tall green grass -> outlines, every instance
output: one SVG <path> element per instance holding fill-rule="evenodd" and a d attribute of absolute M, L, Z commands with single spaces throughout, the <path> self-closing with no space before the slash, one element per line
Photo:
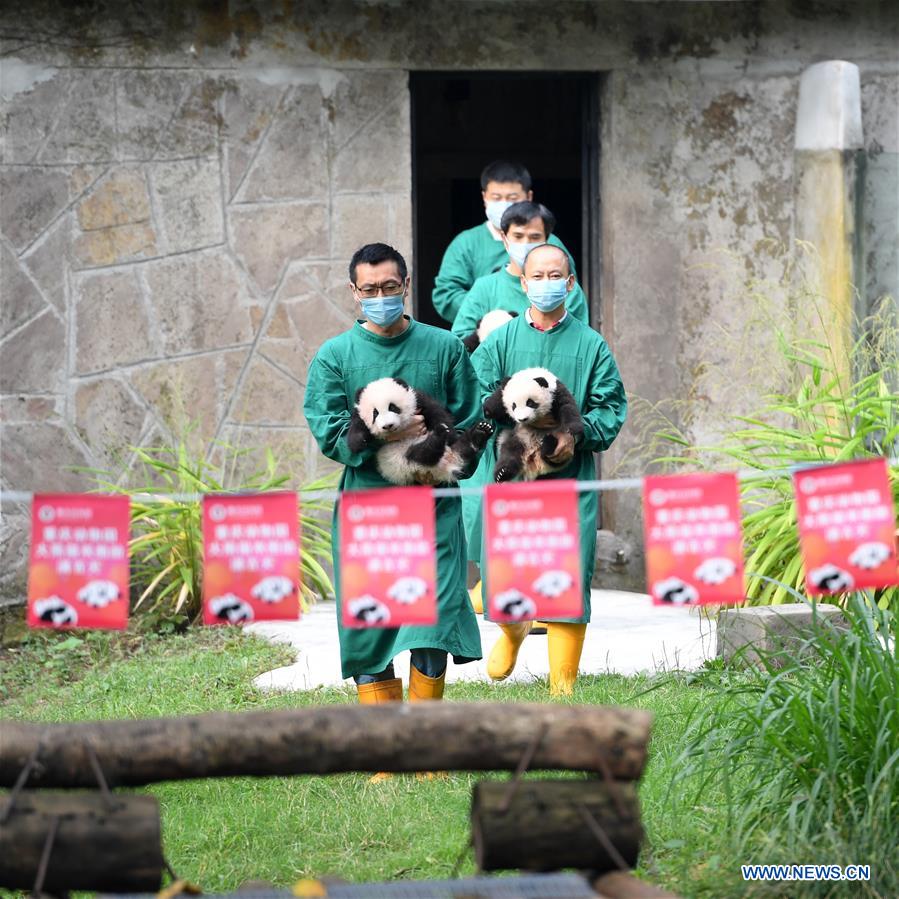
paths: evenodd
<path fill-rule="evenodd" d="M 849 596 L 846 628 L 819 617 L 794 652 L 754 650 L 761 662 L 740 671 L 716 668 L 695 675 L 692 682 L 709 692 L 706 710 L 688 729 L 668 798 L 681 811 L 702 801 L 708 793 L 723 796 L 727 822 L 724 838 L 730 853 L 742 863 L 871 864 L 872 882 L 841 887 L 825 883 L 804 885 L 802 895 L 899 896 L 899 715 L 899 661 L 896 617 L 857 592 Z"/>
<path fill-rule="evenodd" d="M 134 470 L 127 473 L 124 487 L 115 473 L 94 472 L 102 489 L 131 495 L 131 578 L 134 609 L 142 609 L 165 623 L 195 621 L 200 613 L 202 566 L 202 504 L 191 496 L 220 492 L 262 492 L 284 489 L 291 476 L 279 471 L 279 464 L 271 450 L 266 449 L 264 468 L 246 471 L 246 463 L 254 451 L 217 442 L 208 451 L 192 449 L 189 430 L 171 446 L 130 448 L 138 461 Z M 299 503 L 301 594 L 306 605 L 318 596 L 326 598 L 335 592 L 326 568 L 331 563 L 331 537 L 328 519 L 333 503 L 329 500 L 310 498 Z M 333 474 L 303 484 L 303 491 L 334 490 L 337 479 Z"/>

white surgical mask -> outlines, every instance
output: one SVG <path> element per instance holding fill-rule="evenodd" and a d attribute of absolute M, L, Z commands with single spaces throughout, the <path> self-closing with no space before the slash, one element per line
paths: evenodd
<path fill-rule="evenodd" d="M 500 229 L 502 217 L 504 213 L 512 204 L 512 202 L 503 200 L 495 200 L 486 202 L 486 215 L 491 224 L 498 230 Z"/>
<path fill-rule="evenodd" d="M 525 242 L 521 243 L 509 243 L 507 246 L 507 251 L 510 258 L 513 262 L 523 269 L 525 260 L 529 252 L 538 246 L 542 246 L 542 242 Z"/>

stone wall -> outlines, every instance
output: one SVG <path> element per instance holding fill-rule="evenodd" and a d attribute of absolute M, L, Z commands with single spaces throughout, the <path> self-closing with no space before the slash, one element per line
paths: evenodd
<path fill-rule="evenodd" d="M 149 16 L 143 2 L 96 2 L 74 6 L 32 2 L 25 13 L 0 12 L 3 141 L 0 150 L 0 387 L 3 423 L 1 484 L 16 489 L 78 489 L 90 481 L 72 468 L 129 465 L 128 446 L 171 442 L 173 426 L 186 415 L 197 422 L 196 446 L 217 439 L 278 452 L 300 482 L 323 468 L 301 415 L 306 366 L 320 343 L 352 322 L 345 267 L 350 253 L 363 242 L 385 239 L 412 258 L 409 69 L 580 69 L 605 73 L 601 99 L 603 296 L 590 298 L 632 394 L 654 403 L 680 399 L 672 414 L 698 439 L 715 432 L 724 400 L 734 412 L 749 406 L 765 385 L 747 385 L 746 397 L 728 392 L 765 349 L 764 332 L 735 351 L 718 340 L 719 328 L 749 321 L 737 283 L 746 277 L 778 279 L 784 268 L 779 246 L 792 238 L 792 143 L 798 76 L 806 66 L 822 58 L 847 58 L 861 67 L 869 166 L 868 279 L 872 293 L 897 292 L 896 154 L 899 10 L 887 3 L 763 2 L 729 3 L 523 2 L 262 2 L 162 3 Z M 3 507 L 0 591 L 20 597 L 26 507 Z M 635 549 L 630 562 L 605 575 L 633 585 L 642 578 L 636 496 L 609 502 L 607 522 Z M 635 419 L 608 456 L 606 472 L 638 468 L 642 439 Z"/>

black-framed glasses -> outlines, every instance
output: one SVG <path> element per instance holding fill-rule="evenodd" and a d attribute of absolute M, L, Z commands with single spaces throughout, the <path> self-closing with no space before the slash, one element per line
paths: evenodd
<path fill-rule="evenodd" d="M 367 285 L 363 287 L 359 287 L 355 284 L 351 285 L 360 298 L 374 298 L 378 296 L 386 297 L 401 293 L 403 289 L 403 284 L 396 281 L 389 281 L 381 284 L 373 285 Z"/>

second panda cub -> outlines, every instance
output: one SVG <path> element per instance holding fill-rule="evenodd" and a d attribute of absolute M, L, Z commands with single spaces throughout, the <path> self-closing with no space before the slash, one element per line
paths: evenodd
<path fill-rule="evenodd" d="M 475 330 L 462 341 L 469 353 L 473 352 L 493 331 L 509 322 L 518 316 L 517 312 L 500 309 L 494 309 L 487 312 L 478 322 Z"/>
<path fill-rule="evenodd" d="M 577 403 L 569 390 L 550 370 L 542 368 L 528 368 L 503 379 L 495 391 L 484 403 L 484 414 L 497 422 L 513 426 L 511 430 L 502 430 L 497 439 L 498 460 L 494 470 L 494 480 L 500 482 L 519 477 L 528 481 L 559 470 L 570 462 L 573 454 L 558 462 L 548 461 L 558 448 L 558 438 L 550 431 L 565 431 L 577 440 L 584 434 L 584 425 Z M 547 420 L 553 424 L 551 430 L 546 427 Z"/>
<path fill-rule="evenodd" d="M 415 415 L 422 415 L 426 432 L 422 436 L 385 442 L 377 450 L 374 459 L 379 472 L 389 482 L 400 486 L 445 484 L 472 475 L 478 455 L 495 429 L 490 422 L 481 421 L 465 431 L 457 431 L 450 412 L 432 397 L 411 387 L 402 379 L 386 377 L 371 382 L 357 392 L 347 437 L 349 449 L 355 454 L 391 434 L 402 431 L 409 427 Z"/>

